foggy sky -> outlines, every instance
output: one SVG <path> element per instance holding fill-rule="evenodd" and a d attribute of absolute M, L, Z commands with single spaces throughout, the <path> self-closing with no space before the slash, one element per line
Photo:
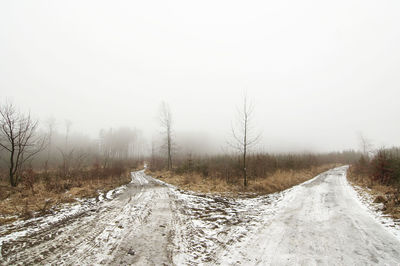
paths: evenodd
<path fill-rule="evenodd" d="M 183 134 L 199 134 L 222 144 L 230 135 L 231 123 L 235 117 L 235 106 L 240 105 L 243 89 L 254 100 L 256 126 L 263 134 L 261 146 L 266 150 L 297 150 L 322 151 L 358 148 L 357 133 L 362 132 L 378 146 L 400 145 L 400 1 L 341 0 L 337 1 L 186 1 L 10 1 L 0 1 L 0 100 L 10 99 L 23 110 L 28 110 L 43 121 L 52 115 L 57 119 L 59 130 L 64 130 L 64 118 L 73 121 L 72 130 L 97 136 L 100 128 L 125 126 L 140 128 L 149 139 L 159 133 L 157 114 L 161 100 L 169 103 L 174 120 L 174 131 Z"/>

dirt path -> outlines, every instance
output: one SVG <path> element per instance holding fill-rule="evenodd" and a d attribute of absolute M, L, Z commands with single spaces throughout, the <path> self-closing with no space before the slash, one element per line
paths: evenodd
<path fill-rule="evenodd" d="M 142 171 L 132 173 L 132 183 L 92 200 L 84 201 L 52 215 L 0 227 L 0 264 L 41 264 L 90 265 L 96 264 L 115 265 L 191 265 L 195 264 L 216 265 L 307 265 L 400 264 L 400 241 L 372 216 L 357 198 L 356 193 L 346 180 L 346 166 L 325 172 L 309 181 L 282 192 L 260 197 L 238 199 L 198 194 L 181 191 L 149 176 Z"/>
<path fill-rule="evenodd" d="M 39 264 L 56 263 L 73 265 L 108 264 L 135 264 L 155 265 L 172 264 L 170 245 L 173 233 L 171 229 L 171 211 L 170 188 L 145 175 L 143 171 L 133 173 L 133 182 L 127 186 L 126 190 L 114 199 L 93 204 L 90 209 L 52 224 L 43 224 L 44 228 L 20 238 L 3 243 L 1 260 L 8 264 Z"/>

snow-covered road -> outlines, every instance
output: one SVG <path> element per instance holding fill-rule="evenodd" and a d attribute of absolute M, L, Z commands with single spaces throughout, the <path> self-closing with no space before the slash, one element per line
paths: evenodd
<path fill-rule="evenodd" d="M 372 264 L 387 265 L 400 265 L 400 241 L 372 216 L 357 198 L 354 189 L 347 183 L 346 174 L 347 167 L 340 167 L 324 173 L 310 181 L 296 187 L 287 193 L 277 206 L 279 210 L 274 217 L 267 219 L 258 229 L 247 235 L 246 239 L 231 247 L 218 261 L 223 264 L 266 265 L 368 265 Z"/>
<path fill-rule="evenodd" d="M 59 212 L 43 217 L 0 227 L 0 264 L 52 264 L 85 265 L 101 264 L 114 265 L 191 265 L 195 264 L 250 265 L 332 265 L 377 264 L 400 265 L 400 241 L 376 219 L 358 199 L 356 193 L 346 180 L 346 167 L 340 167 L 323 173 L 309 181 L 282 192 L 254 198 L 231 198 L 198 194 L 182 191 L 153 178 L 140 171 L 132 173 L 132 182 L 128 185 L 101 195 L 96 199 L 85 201 Z"/>

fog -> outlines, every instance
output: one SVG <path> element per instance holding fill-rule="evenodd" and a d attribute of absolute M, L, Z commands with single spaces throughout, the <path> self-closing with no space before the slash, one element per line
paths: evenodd
<path fill-rule="evenodd" d="M 236 114 L 236 107 L 241 105 L 243 92 L 254 102 L 254 126 L 263 136 L 258 148 L 267 151 L 327 151 L 359 148 L 359 132 L 371 139 L 376 147 L 400 145 L 400 28 L 400 1 L 293 1 L 102 1 L 0 1 L 0 100 L 12 100 L 21 110 L 29 111 L 43 123 L 50 117 L 56 118 L 58 131 L 65 131 L 65 119 L 72 120 L 72 132 L 82 132 L 94 138 L 98 137 L 100 129 L 127 127 L 140 129 L 148 143 L 159 137 L 160 129 L 158 115 L 160 103 L 164 101 L 169 104 L 173 118 L 173 131 L 183 149 L 221 150 L 231 136 L 231 126 Z"/>

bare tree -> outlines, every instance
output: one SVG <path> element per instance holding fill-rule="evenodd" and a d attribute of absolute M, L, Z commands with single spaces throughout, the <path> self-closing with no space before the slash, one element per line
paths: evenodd
<path fill-rule="evenodd" d="M 160 108 L 160 122 L 162 129 L 162 135 L 163 133 L 165 139 L 164 146 L 167 152 L 167 166 L 168 170 L 172 170 L 172 148 L 173 144 L 172 137 L 172 117 L 170 109 L 168 104 L 164 102 L 162 102 Z"/>
<path fill-rule="evenodd" d="M 56 123 L 56 121 L 54 117 L 51 117 L 46 120 L 46 124 L 48 129 L 48 138 L 47 155 L 47 159 L 45 163 L 46 165 L 46 170 L 49 163 L 51 157 L 53 140 L 53 135 Z"/>
<path fill-rule="evenodd" d="M 363 155 L 369 157 L 369 152 L 372 150 L 373 146 L 371 140 L 367 138 L 362 134 L 364 133 L 359 132 L 359 141 Z"/>
<path fill-rule="evenodd" d="M 155 153 L 156 143 L 154 139 L 154 137 L 151 142 L 151 162 L 150 164 L 153 168 L 155 164 Z"/>
<path fill-rule="evenodd" d="M 63 177 L 67 177 L 69 175 L 70 169 L 70 162 L 72 161 L 74 153 L 74 149 L 72 149 L 69 151 L 64 151 L 60 148 L 58 149 L 61 155 L 62 159 L 63 162 L 62 167 L 63 172 L 62 173 Z"/>
<path fill-rule="evenodd" d="M 38 121 L 31 118 L 30 114 L 26 115 L 19 112 L 12 103 L 6 103 L 0 107 L 0 147 L 7 151 L 9 158 L 7 162 L 9 169 L 9 178 L 11 186 L 17 186 L 21 175 L 22 168 L 25 162 L 32 159 L 38 153 L 44 149 L 46 138 L 44 135 L 40 136 L 36 133 L 38 125 Z"/>
<path fill-rule="evenodd" d="M 243 183 L 245 187 L 248 185 L 247 174 L 247 155 L 249 151 L 253 146 L 257 144 L 260 139 L 261 135 L 260 133 L 256 133 L 254 129 L 253 120 L 254 105 L 248 101 L 247 95 L 248 94 L 244 93 L 243 98 L 243 106 L 237 110 L 236 127 L 232 126 L 232 131 L 233 141 L 228 143 L 241 154 L 242 160 L 243 179 Z"/>
<path fill-rule="evenodd" d="M 68 144 L 70 131 L 72 125 L 72 121 L 67 119 L 65 121 L 66 132 L 65 141 L 65 149 L 67 152 L 68 148 Z"/>

